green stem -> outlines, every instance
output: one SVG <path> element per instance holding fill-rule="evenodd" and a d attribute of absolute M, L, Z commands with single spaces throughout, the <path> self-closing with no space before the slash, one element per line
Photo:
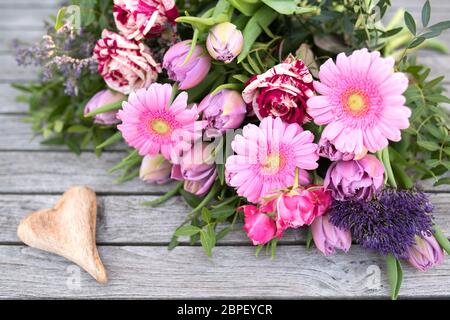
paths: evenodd
<path fill-rule="evenodd" d="M 220 181 L 218 184 L 217 181 L 216 181 L 210 191 L 205 198 L 201 201 L 199 205 L 191 211 L 189 215 L 193 215 L 198 212 L 200 212 L 202 208 L 206 206 L 213 198 L 217 192 L 218 189 L 220 185 Z"/>
<path fill-rule="evenodd" d="M 179 85 L 178 82 L 177 82 L 172 85 L 172 91 L 171 96 L 169 102 L 169 106 L 167 107 L 170 107 L 173 102 L 174 101 L 176 96 L 177 96 L 178 90 Z"/>
<path fill-rule="evenodd" d="M 388 179 L 389 185 L 394 188 L 397 188 L 397 184 L 394 175 L 390 160 L 388 147 L 386 147 L 386 148 L 382 150 L 381 155 L 383 164 L 385 168 L 385 174 L 387 175 Z"/>
<path fill-rule="evenodd" d="M 184 181 L 180 181 L 174 188 L 162 196 L 152 201 L 148 201 L 143 203 L 144 206 L 149 206 L 154 207 L 159 205 L 165 202 L 177 194 L 178 194 L 179 190 L 183 187 Z"/>
<path fill-rule="evenodd" d="M 192 40 L 190 49 L 185 59 L 182 64 L 182 66 L 186 64 L 188 62 L 192 55 L 195 49 L 196 44 L 198 39 L 199 33 L 199 29 L 195 27 Z"/>

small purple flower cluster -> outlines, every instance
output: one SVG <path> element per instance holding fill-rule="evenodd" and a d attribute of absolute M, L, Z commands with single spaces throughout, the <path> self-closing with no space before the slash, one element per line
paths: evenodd
<path fill-rule="evenodd" d="M 334 201 L 329 211 L 331 223 L 340 228 L 350 231 L 355 239 L 365 248 L 372 249 L 383 255 L 391 253 L 398 258 L 408 258 L 408 248 L 414 245 L 416 236 L 432 235 L 432 218 L 431 214 L 433 207 L 428 198 L 423 192 L 408 190 L 399 190 L 387 188 L 379 193 L 375 198 L 369 201 L 360 200 L 340 201 Z"/>
<path fill-rule="evenodd" d="M 42 81 L 46 82 L 58 76 L 62 76 L 64 80 L 65 93 L 72 96 L 78 95 L 78 82 L 85 70 L 90 74 L 97 74 L 97 64 L 95 60 L 92 56 L 93 42 L 92 35 L 86 34 L 81 30 L 75 30 L 69 27 L 64 27 L 57 31 L 49 27 L 47 32 L 38 43 L 29 47 L 24 47 L 16 40 L 14 44 L 16 52 L 16 60 L 19 65 L 23 66 L 34 65 L 42 68 Z"/>

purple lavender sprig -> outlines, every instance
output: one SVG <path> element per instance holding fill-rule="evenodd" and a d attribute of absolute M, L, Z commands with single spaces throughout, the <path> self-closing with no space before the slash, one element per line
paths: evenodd
<path fill-rule="evenodd" d="M 330 217 L 330 222 L 337 227 L 350 231 L 355 239 L 365 248 L 374 250 L 383 255 L 393 254 L 396 258 L 403 259 L 408 257 L 407 249 L 411 246 L 415 244 L 415 236 L 430 235 L 432 232 L 432 218 L 431 214 L 433 207 L 428 198 L 423 192 L 408 190 L 399 190 L 388 188 L 380 192 L 377 197 L 370 201 L 357 200 L 345 201 L 334 201 L 329 211 Z"/>
<path fill-rule="evenodd" d="M 84 73 L 93 74 L 97 74 L 97 64 L 95 60 L 92 56 L 92 52 L 95 41 L 92 34 L 84 33 L 83 30 L 76 30 L 68 25 L 56 31 L 49 27 L 47 32 L 38 43 L 29 47 L 22 47 L 17 41 L 15 42 L 16 56 L 16 60 L 19 65 L 24 66 L 32 65 L 41 67 L 41 80 L 45 82 L 49 81 L 58 77 L 62 77 L 65 93 L 71 96 L 78 96 L 78 84 Z"/>

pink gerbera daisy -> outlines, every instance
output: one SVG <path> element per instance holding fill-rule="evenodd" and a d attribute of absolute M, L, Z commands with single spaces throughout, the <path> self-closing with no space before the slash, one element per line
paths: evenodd
<path fill-rule="evenodd" d="M 321 136 L 331 142 L 339 151 L 360 154 L 368 151 L 375 152 L 385 148 L 388 144 L 388 140 L 397 141 L 401 139 L 400 130 L 408 128 L 411 112 L 409 108 L 405 106 L 405 99 L 403 95 L 408 85 L 408 80 L 404 73 L 393 72 L 394 58 L 381 58 L 379 52 L 370 52 L 366 49 L 354 51 L 348 58 L 344 53 L 339 54 L 335 64 L 331 58 L 320 67 L 319 77 L 321 82 L 315 82 L 314 87 L 321 95 L 309 99 L 307 103 L 308 107 L 307 111 L 317 125 L 327 125 Z"/>
<path fill-rule="evenodd" d="M 174 101 L 170 104 L 172 89 L 172 85 L 154 83 L 147 89 L 144 88 L 130 94 L 128 101 L 123 103 L 123 107 L 118 113 L 118 118 L 123 121 L 118 127 L 128 144 L 138 150 L 140 155 L 154 155 L 161 153 L 165 158 L 169 160 L 173 157 L 175 149 L 184 147 L 183 145 L 201 135 L 201 130 L 203 127 L 203 121 L 196 121 L 199 115 L 195 106 L 189 109 L 187 107 L 187 100 L 188 96 L 186 92 L 180 93 Z"/>
<path fill-rule="evenodd" d="M 226 178 L 229 185 L 237 188 L 237 193 L 241 196 L 245 197 L 251 202 L 256 203 L 263 197 L 273 191 L 292 186 L 294 182 L 296 168 L 311 170 L 316 169 L 318 165 L 317 145 L 313 143 L 314 137 L 311 132 L 305 131 L 296 123 L 288 124 L 277 118 L 267 117 L 262 120 L 259 127 L 253 124 L 249 124 L 244 127 L 242 135 L 236 135 L 231 145 L 236 154 L 229 157 L 226 162 Z M 300 184 L 308 183 L 308 175 L 306 171 L 300 169 Z"/>

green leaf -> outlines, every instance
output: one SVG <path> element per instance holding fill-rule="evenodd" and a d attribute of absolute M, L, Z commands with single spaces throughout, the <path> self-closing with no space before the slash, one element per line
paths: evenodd
<path fill-rule="evenodd" d="M 215 236 L 214 231 L 213 229 L 211 233 L 211 228 L 212 227 L 208 226 L 207 231 L 203 230 L 200 231 L 200 241 L 206 255 L 210 257 L 212 256 L 212 250 L 215 244 Z"/>
<path fill-rule="evenodd" d="M 246 83 L 248 81 L 249 77 L 246 75 L 240 74 L 236 74 L 231 77 L 243 83 Z"/>
<path fill-rule="evenodd" d="M 416 35 L 416 24 L 414 19 L 411 14 L 407 11 L 405 11 L 404 16 L 404 21 L 406 26 L 411 33 L 411 34 Z"/>
<path fill-rule="evenodd" d="M 186 225 L 179 228 L 175 231 L 174 236 L 191 236 L 199 233 L 201 230 L 200 228 L 192 225 Z"/>
<path fill-rule="evenodd" d="M 386 258 L 388 276 L 391 289 L 391 298 L 392 300 L 396 300 L 398 296 L 402 282 L 403 278 L 403 273 L 400 262 L 391 254 L 389 254 Z"/>
<path fill-rule="evenodd" d="M 248 22 L 243 32 L 244 40 L 244 45 L 242 50 L 238 58 L 238 63 L 241 63 L 247 56 L 251 48 L 256 40 L 261 34 L 264 27 L 268 27 L 275 19 L 278 15 L 278 13 L 267 6 L 264 6 L 259 9 L 256 12 Z"/>
<path fill-rule="evenodd" d="M 445 30 L 450 28 L 450 20 L 446 20 L 435 24 L 429 27 L 428 29 L 435 31 L 436 30 L 441 31 L 441 32 Z"/>
<path fill-rule="evenodd" d="M 419 36 L 421 37 L 419 37 L 414 40 L 408 45 L 408 49 L 412 49 L 419 46 L 420 45 L 426 40 L 425 37 Z"/>
<path fill-rule="evenodd" d="M 202 219 L 203 221 L 208 224 L 211 220 L 211 214 L 210 210 L 205 207 L 203 208 L 202 209 L 201 213 Z"/>
<path fill-rule="evenodd" d="M 114 144 L 118 142 L 122 139 L 122 133 L 119 131 L 118 131 L 113 135 L 111 136 L 106 140 L 102 143 L 96 146 L 96 149 L 102 149 L 106 147 Z"/>
<path fill-rule="evenodd" d="M 65 144 L 65 141 L 63 137 L 57 136 L 59 137 L 54 137 L 47 139 L 44 140 L 40 142 L 43 145 L 60 145 Z"/>
<path fill-rule="evenodd" d="M 240 0 L 228 0 L 231 5 L 239 11 L 246 16 L 252 16 L 260 6 L 260 4 L 258 3 L 250 3 Z"/>
<path fill-rule="evenodd" d="M 127 101 L 127 99 L 124 99 L 119 101 L 102 106 L 85 115 L 85 117 L 92 117 L 96 115 L 104 113 L 122 108 L 122 103 L 125 101 Z"/>
<path fill-rule="evenodd" d="M 308 7 L 301 7 L 300 4 L 301 0 L 263 0 L 261 1 L 274 10 L 281 14 L 286 15 L 301 14 L 314 12 L 318 10 L 318 9 L 319 8 L 310 6 Z"/>
<path fill-rule="evenodd" d="M 446 185 L 450 185 L 450 177 L 443 177 L 445 178 L 440 178 L 436 183 L 435 181 L 434 186 Z"/>
<path fill-rule="evenodd" d="M 424 5 L 423 5 L 421 14 L 422 22 L 423 27 L 426 27 L 428 25 L 430 18 L 431 13 L 431 9 L 430 2 L 427 0 Z"/>
<path fill-rule="evenodd" d="M 236 209 L 234 206 L 224 206 L 219 208 L 211 210 L 212 218 L 214 219 L 221 220 L 221 221 L 225 220 L 229 217 L 233 215 L 235 213 Z"/>
<path fill-rule="evenodd" d="M 170 251 L 174 249 L 179 244 L 178 239 L 176 236 L 173 236 L 171 239 L 171 240 L 168 246 L 168 250 Z"/>
<path fill-rule="evenodd" d="M 201 203 L 202 199 L 191 193 L 184 190 L 185 189 L 180 189 L 179 192 L 182 196 L 186 202 L 191 208 L 195 208 Z"/>
<path fill-rule="evenodd" d="M 60 120 L 56 120 L 58 121 L 55 121 L 54 126 L 54 131 L 58 133 L 61 133 L 64 127 L 64 122 Z"/>
<path fill-rule="evenodd" d="M 82 125 L 71 125 L 67 130 L 68 133 L 85 133 L 91 130 L 90 128 Z"/>
<path fill-rule="evenodd" d="M 438 225 L 434 224 L 434 226 L 433 227 L 435 232 L 434 235 L 436 239 L 439 243 L 442 248 L 448 253 L 446 254 L 450 254 L 450 243 L 446 236 L 445 236 L 443 232 Z"/>
<path fill-rule="evenodd" d="M 222 239 L 227 235 L 229 234 L 229 232 L 233 229 L 230 227 L 226 227 L 216 234 L 216 241 L 218 241 Z"/>
<path fill-rule="evenodd" d="M 239 90 L 241 90 L 243 86 L 241 83 L 226 83 L 228 84 L 223 84 L 214 89 L 211 93 L 213 95 L 224 89 Z"/>
<path fill-rule="evenodd" d="M 313 239 L 311 227 L 308 227 L 306 241 L 306 248 L 309 250 L 311 247 L 313 243 Z"/>
<path fill-rule="evenodd" d="M 417 141 L 417 143 L 420 147 L 430 151 L 436 151 L 440 149 L 440 146 L 434 142 L 430 141 Z"/>

